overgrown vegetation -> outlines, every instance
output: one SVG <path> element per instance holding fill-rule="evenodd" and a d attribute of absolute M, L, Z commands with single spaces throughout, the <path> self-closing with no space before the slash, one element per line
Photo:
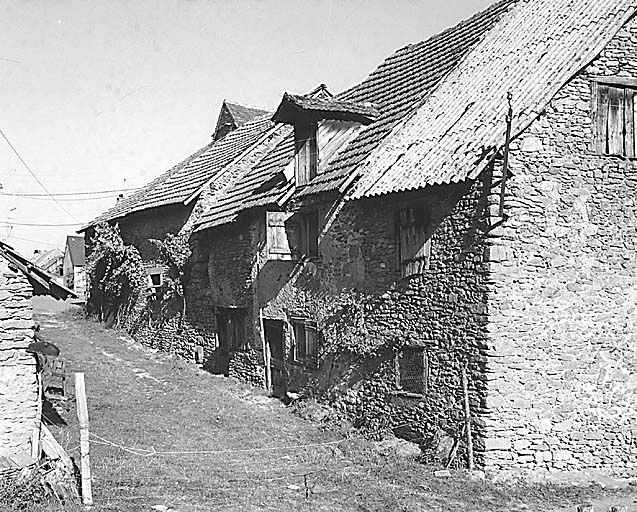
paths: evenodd
<path fill-rule="evenodd" d="M 168 232 L 164 240 L 150 239 L 150 242 L 154 244 L 159 250 L 160 261 L 167 267 L 167 273 L 164 277 L 164 285 L 160 296 L 154 295 L 150 298 L 150 302 L 158 300 L 160 309 L 172 299 L 179 298 L 181 302 L 181 315 L 179 323 L 180 328 L 186 315 L 185 282 L 184 284 L 185 269 L 192 252 L 189 246 L 188 241 L 189 233 L 186 232 L 176 235 Z M 163 308 L 161 317 L 163 318 Z"/>
<path fill-rule="evenodd" d="M 20 472 L 8 475 L 0 475 L 0 509 L 4 512 L 25 512 L 45 510 L 80 510 L 80 508 L 70 503 L 65 506 L 61 505 L 46 482 L 39 470 L 36 468 L 29 470 L 24 470 Z"/>
<path fill-rule="evenodd" d="M 139 292 L 143 288 L 144 277 L 141 271 L 142 265 L 142 260 L 138 250 L 134 246 L 124 244 L 117 223 L 113 226 L 106 223 L 101 223 L 95 226 L 95 232 L 91 240 L 91 250 L 86 262 L 86 273 L 89 284 L 89 296 L 87 301 L 89 313 L 97 315 L 101 321 L 109 323 L 119 322 L 120 318 L 128 313 L 133 306 Z"/>

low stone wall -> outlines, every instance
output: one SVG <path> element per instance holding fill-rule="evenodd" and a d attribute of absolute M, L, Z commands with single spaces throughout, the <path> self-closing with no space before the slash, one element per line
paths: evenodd
<path fill-rule="evenodd" d="M 32 340 L 32 289 L 24 276 L 11 270 L 5 260 L 0 257 L 0 456 L 29 453 L 31 448 L 31 437 L 36 419 L 38 407 L 38 391 L 35 358 L 24 350 Z"/>

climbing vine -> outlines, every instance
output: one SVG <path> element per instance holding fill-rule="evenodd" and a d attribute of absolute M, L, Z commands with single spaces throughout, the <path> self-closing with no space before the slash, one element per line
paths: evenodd
<path fill-rule="evenodd" d="M 169 232 L 163 240 L 151 239 L 149 240 L 158 248 L 160 261 L 167 267 L 167 275 L 164 276 L 164 286 L 162 296 L 155 299 L 161 302 L 160 308 L 174 298 L 180 298 L 182 306 L 182 312 L 179 326 L 181 326 L 186 313 L 185 285 L 184 280 L 185 272 L 185 268 L 192 253 L 188 242 L 189 236 L 189 232 L 185 232 L 175 235 Z"/>
<path fill-rule="evenodd" d="M 141 272 L 142 260 L 138 251 L 134 246 L 125 244 L 122 239 L 118 224 L 112 226 L 106 223 L 101 223 L 95 226 L 95 232 L 91 239 L 91 250 L 86 262 L 86 270 L 88 281 L 90 285 L 88 303 L 89 313 L 97 314 L 101 321 L 112 323 L 128 312 L 133 305 L 137 295 L 143 286 L 144 278 Z"/>

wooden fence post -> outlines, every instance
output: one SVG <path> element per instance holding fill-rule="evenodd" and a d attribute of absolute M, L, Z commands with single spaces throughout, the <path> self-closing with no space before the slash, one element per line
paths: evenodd
<path fill-rule="evenodd" d="M 89 449 L 89 421 L 85 386 L 84 373 L 75 373 L 75 390 L 78 421 L 79 419 L 80 433 L 81 467 L 82 497 L 83 504 L 88 507 L 93 505 L 90 468 Z"/>

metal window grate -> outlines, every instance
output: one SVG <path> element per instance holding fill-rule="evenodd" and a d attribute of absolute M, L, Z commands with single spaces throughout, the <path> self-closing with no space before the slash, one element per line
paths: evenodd
<path fill-rule="evenodd" d="M 404 347 L 397 360 L 398 370 L 398 387 L 403 391 L 421 395 L 426 393 L 427 383 L 427 358 L 426 353 L 423 347 Z"/>

